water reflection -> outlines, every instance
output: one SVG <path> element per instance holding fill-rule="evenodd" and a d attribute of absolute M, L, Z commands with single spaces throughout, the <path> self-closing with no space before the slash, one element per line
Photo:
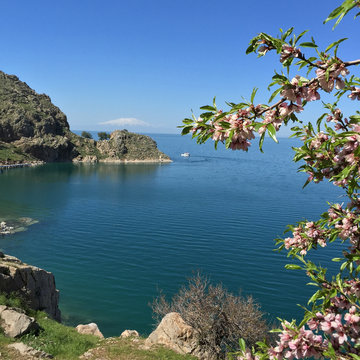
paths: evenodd
<path fill-rule="evenodd" d="M 52 211 L 53 208 L 63 207 L 76 192 L 81 193 L 87 185 L 92 186 L 105 187 L 110 185 L 118 187 L 129 180 L 138 182 L 147 181 L 156 176 L 156 175 L 161 166 L 169 166 L 170 164 L 147 163 L 125 164 L 83 164 L 61 163 L 53 163 L 36 167 L 15 169 L 3 172 L 0 176 L 0 217 L 16 216 L 14 217 L 26 216 L 33 217 L 32 212 L 41 212 L 45 214 Z"/>

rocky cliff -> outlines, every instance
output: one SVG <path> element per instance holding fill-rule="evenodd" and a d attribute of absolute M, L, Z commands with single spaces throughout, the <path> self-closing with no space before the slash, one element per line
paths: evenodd
<path fill-rule="evenodd" d="M 16 163 L 42 161 L 46 162 L 83 161 L 134 161 L 138 160 L 145 161 L 170 161 L 169 157 L 158 150 L 155 143 L 150 137 L 131 133 L 124 130 L 114 132 L 109 141 L 105 140 L 97 142 L 93 140 L 83 138 L 71 132 L 66 116 L 59 108 L 52 104 L 50 97 L 44 94 L 38 94 L 26 84 L 13 75 L 8 75 L 0 71 L 0 163 Z"/>
<path fill-rule="evenodd" d="M 0 253 L 0 293 L 15 294 L 23 299 L 29 307 L 35 310 L 40 310 L 44 311 L 53 319 L 59 321 L 61 320 L 61 314 L 58 306 L 59 300 L 59 293 L 55 286 L 55 280 L 53 274 L 37 267 L 25 264 L 15 257 Z"/>

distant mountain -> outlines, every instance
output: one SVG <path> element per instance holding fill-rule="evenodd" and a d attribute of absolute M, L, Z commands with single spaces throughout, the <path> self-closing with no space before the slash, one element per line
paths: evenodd
<path fill-rule="evenodd" d="M 0 70 L 0 163 L 19 163 L 40 161 L 51 162 L 81 161 L 86 162 L 109 161 L 119 162 L 126 161 L 152 161 L 157 162 L 170 161 L 169 157 L 158 150 L 155 141 L 148 136 L 131 133 L 125 130 L 118 130 L 112 133 L 109 140 L 96 141 L 79 136 L 71 132 L 66 116 L 59 108 L 52 104 L 50 97 L 44 94 L 38 94 L 26 84 L 13 75 L 8 75 Z"/>

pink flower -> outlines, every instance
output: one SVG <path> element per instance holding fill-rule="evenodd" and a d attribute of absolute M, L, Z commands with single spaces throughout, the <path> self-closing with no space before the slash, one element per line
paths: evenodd
<path fill-rule="evenodd" d="M 351 94 L 348 95 L 348 97 L 352 100 L 356 100 L 354 99 L 360 100 L 360 88 L 354 87 L 353 86 Z"/>

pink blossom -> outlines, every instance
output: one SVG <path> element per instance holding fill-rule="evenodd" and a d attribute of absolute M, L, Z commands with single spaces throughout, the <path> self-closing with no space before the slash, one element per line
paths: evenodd
<path fill-rule="evenodd" d="M 290 57 L 297 57 L 301 56 L 301 52 L 300 50 L 295 48 L 288 45 L 284 45 L 283 44 L 280 58 L 280 62 L 283 63 L 284 61 Z"/>
<path fill-rule="evenodd" d="M 360 100 L 360 88 L 354 87 L 353 86 L 351 94 L 348 95 L 348 97 L 352 100 Z"/>

